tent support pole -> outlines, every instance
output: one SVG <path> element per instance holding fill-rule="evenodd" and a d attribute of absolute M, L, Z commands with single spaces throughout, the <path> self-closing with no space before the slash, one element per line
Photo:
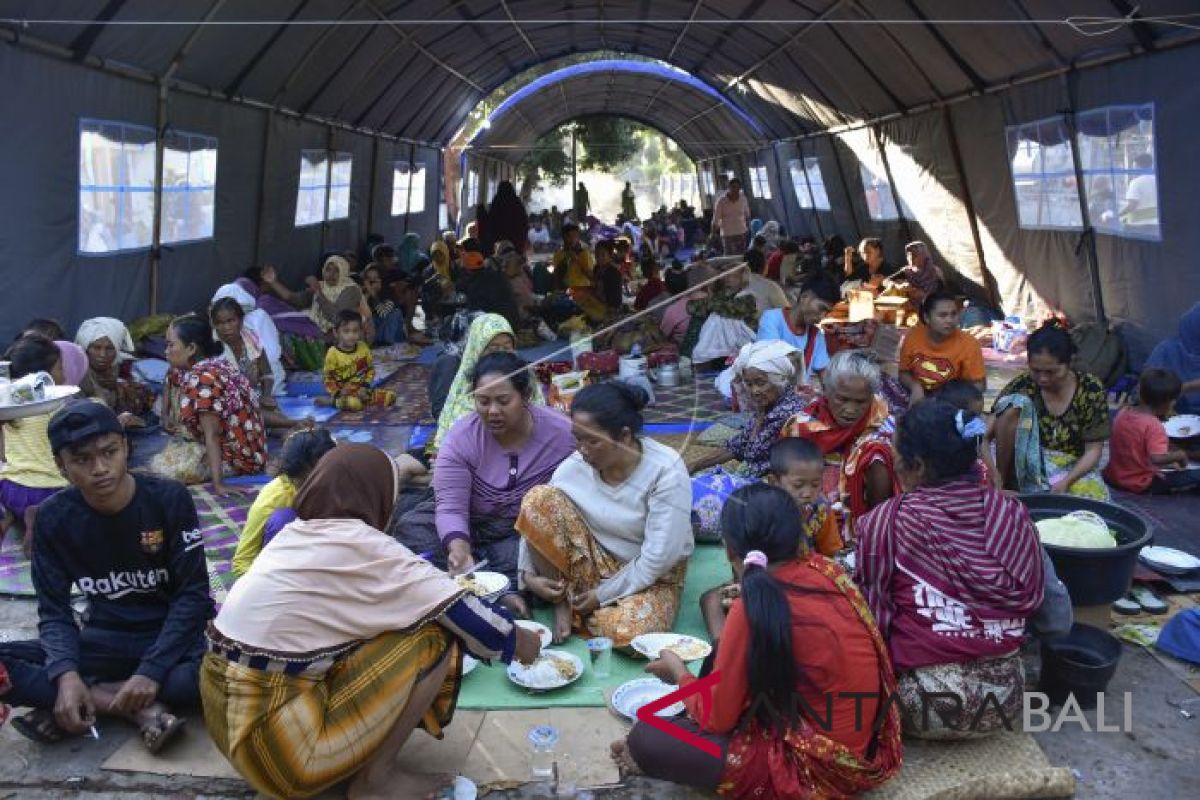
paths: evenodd
<path fill-rule="evenodd" d="M 1074 73 L 1069 73 L 1063 77 L 1068 106 L 1064 114 L 1069 140 L 1083 230 L 1076 247 L 1076 254 L 1081 247 L 1086 250 L 1096 318 L 1101 325 L 1107 325 L 1107 318 L 1103 299 L 1102 284 L 1100 275 L 1094 229 L 1091 223 L 1087 199 L 1086 187 L 1079 150 L 1077 133 Z"/>
<path fill-rule="evenodd" d="M 262 250 L 267 214 L 267 193 L 266 186 L 268 175 L 268 164 L 270 159 L 273 129 L 275 120 L 275 114 L 273 109 L 267 109 L 260 171 L 260 181 L 258 197 L 254 249 L 254 266 L 262 266 Z"/>
<path fill-rule="evenodd" d="M 168 90 L 166 83 L 160 81 L 158 85 L 155 128 L 156 136 L 155 169 L 153 200 L 152 237 L 150 252 L 149 291 L 149 312 L 151 316 L 158 314 L 158 299 L 160 284 L 160 271 L 162 251 L 162 213 L 165 139 L 167 122 L 167 112 Z"/>
<path fill-rule="evenodd" d="M 977 219 L 976 213 L 952 112 L 950 106 L 943 106 L 943 113 L 952 157 L 962 190 L 962 200 L 967 214 L 981 273 L 990 303 L 996 308 L 1001 308 L 997 281 L 988 268 Z"/>
<path fill-rule="evenodd" d="M 889 190 L 895 206 L 903 237 L 906 243 L 914 241 L 908 220 L 904 212 L 904 208 L 897 188 L 886 151 L 886 146 L 881 127 L 875 127 L 873 130 L 874 138 L 889 185 Z"/>
<path fill-rule="evenodd" d="M 838 149 L 839 141 L 836 136 L 831 136 L 829 140 L 833 154 L 833 158 L 840 182 L 844 192 L 850 213 L 852 223 L 855 228 L 855 240 L 861 239 L 861 229 L 856 208 L 855 198 L 850 192 L 847 180 Z"/>
<path fill-rule="evenodd" d="M 406 235 L 409 231 L 409 222 L 411 206 L 411 200 L 413 179 L 415 168 L 415 145 L 410 144 L 409 147 L 408 159 L 409 163 L 408 181 L 405 204 L 404 231 Z"/>
<path fill-rule="evenodd" d="M 372 152 L 368 180 L 367 213 L 367 232 L 371 233 L 375 227 L 375 215 L 377 199 L 377 175 L 379 168 L 379 137 L 372 137 Z"/>
<path fill-rule="evenodd" d="M 325 186 L 324 209 L 321 227 L 320 246 L 321 257 L 323 257 L 327 250 L 328 231 L 330 226 L 329 213 L 329 206 L 331 195 L 332 168 L 334 156 L 333 145 L 334 147 L 333 128 L 329 126 L 327 130 L 326 151 L 326 167 Z"/>
<path fill-rule="evenodd" d="M 797 154 L 808 193 L 810 204 L 810 210 L 816 225 L 818 234 L 823 243 L 825 237 L 819 211 L 815 204 L 815 196 L 812 191 L 811 183 L 807 171 L 807 167 L 805 163 L 805 158 L 801 144 L 797 142 Z"/>

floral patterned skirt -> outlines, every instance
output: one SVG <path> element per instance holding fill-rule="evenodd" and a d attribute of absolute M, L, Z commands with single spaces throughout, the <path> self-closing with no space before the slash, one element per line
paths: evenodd
<path fill-rule="evenodd" d="M 600 583 L 620 571 L 624 564 L 597 542 L 577 507 L 562 490 L 549 486 L 533 487 L 524 498 L 520 515 L 515 526 L 527 546 L 565 578 L 570 596 L 578 596 L 592 590 Z M 670 631 L 677 616 L 688 562 L 683 559 L 656 583 L 639 593 L 624 597 L 591 613 L 585 618 L 575 615 L 573 627 L 580 635 L 609 637 L 617 648 L 628 647 L 632 639 L 644 633 Z"/>
<path fill-rule="evenodd" d="M 916 738 L 942 740 L 960 740 L 981 738 L 1009 729 L 1019 729 L 1022 717 L 1023 693 L 1025 683 L 1024 668 L 1019 650 L 1004 656 L 979 659 L 971 662 L 928 666 L 904 672 L 897 676 L 897 690 L 903 711 L 904 734 Z"/>

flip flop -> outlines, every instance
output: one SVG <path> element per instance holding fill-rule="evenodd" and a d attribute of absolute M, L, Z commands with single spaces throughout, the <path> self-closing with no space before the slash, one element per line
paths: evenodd
<path fill-rule="evenodd" d="M 1128 595 L 1112 603 L 1113 612 L 1128 616 L 1140 614 L 1142 610 L 1141 605 L 1134 599 Z"/>
<path fill-rule="evenodd" d="M 157 715 L 154 725 L 146 726 L 141 729 L 143 740 L 149 753 L 156 755 L 168 744 L 176 738 L 187 722 L 186 718 L 176 716 L 165 712 Z M 164 726 L 164 719 L 170 719 Z"/>
<path fill-rule="evenodd" d="M 12 720 L 13 728 L 30 740 L 43 744 L 50 745 L 59 743 L 67 737 L 67 732 L 62 729 L 55 720 L 52 712 L 36 709 L 22 716 Z"/>
<path fill-rule="evenodd" d="M 1130 590 L 1129 597 L 1139 604 L 1142 610 L 1149 614 L 1156 615 L 1164 614 L 1168 612 L 1169 606 L 1151 590 L 1145 586 L 1135 586 Z"/>

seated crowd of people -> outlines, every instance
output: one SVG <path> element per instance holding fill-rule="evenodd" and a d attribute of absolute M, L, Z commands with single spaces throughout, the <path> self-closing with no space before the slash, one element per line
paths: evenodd
<path fill-rule="evenodd" d="M 12 721 L 21 734 L 48 744 L 87 733 L 101 716 L 131 720 L 155 754 L 184 728 L 186 710 L 199 707 L 214 743 L 255 790 L 269 797 L 310 797 L 348 779 L 350 796 L 426 796 L 435 778 L 398 773 L 393 759 L 418 725 L 436 737 L 452 719 L 466 655 L 485 661 L 533 663 L 542 642 L 514 621 L 549 608 L 553 640 L 604 637 L 626 652 L 637 635 L 673 629 L 696 542 L 721 542 L 734 578 L 700 598 L 713 652 L 700 672 L 723 675 L 708 699 L 693 694 L 682 727 L 713 744 L 717 758 L 639 722 L 612 753 L 625 770 L 739 797 L 849 796 L 884 783 L 901 769 L 901 735 L 956 739 L 996 732 L 1018 716 L 1025 679 L 1019 650 L 1027 637 L 1060 635 L 1071 627 L 1070 603 L 1015 492 L 1045 491 L 1108 499 L 1110 485 L 1132 492 L 1179 491 L 1200 485 L 1186 452 L 1169 443 L 1162 420 L 1200 397 L 1200 305 L 1190 310 L 1141 375 L 1137 400 L 1111 420 L 1103 383 L 1073 366 L 1074 344 L 1067 330 L 1050 324 L 1028 337 L 1028 370 L 1003 388 L 990 414 L 983 409 L 987 377 L 980 343 L 961 329 L 962 301 L 924 243 L 908 244 L 906 267 L 889 266 L 880 241 L 789 239 L 776 222 L 714 231 L 724 256 L 708 248 L 687 204 L 641 225 L 629 218 L 609 231 L 553 209 L 530 220 L 509 183 L 460 240 L 448 231 L 424 249 L 416 235 L 327 256 L 297 292 L 266 264 L 217 289 L 205 311 L 176 317 L 136 340 L 121 320 L 87 319 L 71 340 L 55 322 L 35 319 L 6 352 L 14 381 L 42 371 L 83 394 L 52 413 L 3 423 L 0 503 L 31 557 L 40 639 L 0 644 L 0 701 L 30 710 Z M 646 387 L 621 380 L 592 381 L 573 396 L 566 413 L 548 405 L 543 385 L 518 348 L 574 331 L 623 353 L 673 348 L 744 415 L 744 424 L 710 456 L 690 462 L 646 433 Z M 346 413 L 395 403 L 396 393 L 374 379 L 379 348 L 452 343 L 432 369 L 429 396 L 438 427 L 424 451 L 404 453 L 336 441 L 328 430 L 283 414 L 278 401 L 297 371 L 320 372 L 324 403 Z M 919 310 L 891 376 L 868 351 L 835 347 L 821 326 L 850 290 L 901 293 Z M 228 479 L 272 472 L 254 499 L 231 565 L 236 581 L 218 611 L 213 602 L 199 519 L 187 483 L 235 492 Z M 454 579 L 484 561 L 510 583 L 495 603 L 475 596 Z M 681 687 L 698 680 L 678 656 L 665 650 L 646 671 Z M 136 470 L 132 450 L 156 430 L 167 444 Z M 943 686 L 961 687 L 960 702 L 922 707 Z M 161 358 L 133 361 L 158 335 Z M 84 594 L 88 611 L 77 621 L 71 587 Z M 696 244 L 691 263 L 663 259 Z"/>

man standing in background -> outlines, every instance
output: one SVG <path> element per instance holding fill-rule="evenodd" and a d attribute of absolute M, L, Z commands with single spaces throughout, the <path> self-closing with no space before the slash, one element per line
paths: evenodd
<path fill-rule="evenodd" d="M 727 191 L 718 198 L 715 204 L 713 214 L 713 223 L 720 234 L 724 255 L 740 255 L 745 251 L 747 243 L 746 239 L 750 220 L 750 210 L 747 198 L 741 191 L 742 185 L 739 179 L 733 178 L 729 181 Z"/>

